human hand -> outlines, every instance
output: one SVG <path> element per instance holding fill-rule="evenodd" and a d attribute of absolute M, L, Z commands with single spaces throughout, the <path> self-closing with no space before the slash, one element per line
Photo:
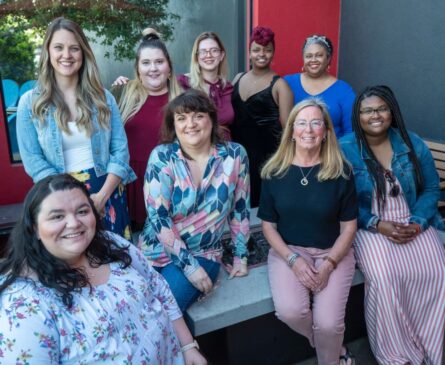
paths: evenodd
<path fill-rule="evenodd" d="M 242 260 L 234 260 L 233 266 L 229 265 L 227 265 L 227 269 L 229 270 L 229 275 L 228 279 L 231 279 L 236 276 L 239 277 L 245 276 L 248 274 L 247 263 Z"/>
<path fill-rule="evenodd" d="M 196 348 L 193 348 L 183 352 L 184 360 L 186 365 L 207 365 L 207 361 L 204 357 Z"/>
<path fill-rule="evenodd" d="M 390 221 L 380 221 L 378 225 L 378 232 L 386 236 L 390 240 L 395 243 L 400 244 L 404 244 L 414 239 L 418 235 L 420 231 L 417 227 L 417 224 L 413 223 L 409 224 L 408 223 L 404 224 Z"/>
<path fill-rule="evenodd" d="M 204 293 L 205 294 L 209 293 L 213 287 L 213 284 L 211 280 L 204 269 L 200 266 L 198 269 L 189 276 L 187 278 L 192 285 L 198 290 Z"/>
<path fill-rule="evenodd" d="M 327 285 L 330 277 L 330 274 L 333 272 L 334 268 L 333 264 L 327 260 L 324 260 L 322 264 L 318 267 L 318 274 L 317 276 L 319 281 L 319 285 L 317 287 L 314 291 L 317 293 L 322 291 Z"/>
<path fill-rule="evenodd" d="M 318 273 L 314 266 L 306 262 L 306 261 L 303 257 L 299 256 L 292 267 L 292 270 L 296 276 L 299 281 L 307 288 L 311 290 L 315 290 L 319 284 L 319 279 L 317 275 Z"/>
<path fill-rule="evenodd" d="M 117 86 L 126 85 L 128 82 L 129 80 L 130 79 L 124 76 L 119 76 L 112 84 L 112 86 Z"/>
<path fill-rule="evenodd" d="M 105 206 L 107 199 L 105 199 L 102 195 L 98 193 L 95 193 L 90 195 L 91 200 L 92 200 L 97 211 L 101 218 L 102 216 L 102 219 L 105 215 Z"/>

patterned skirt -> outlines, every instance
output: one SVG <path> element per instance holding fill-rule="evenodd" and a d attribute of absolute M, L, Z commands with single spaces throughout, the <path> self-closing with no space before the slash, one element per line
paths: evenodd
<path fill-rule="evenodd" d="M 126 239 L 131 241 L 131 230 L 125 187 L 121 182 L 105 204 L 105 215 L 101 222 L 104 229 L 120 235 Z M 85 184 L 90 194 L 97 193 L 101 189 L 105 182 L 107 175 L 97 177 L 93 167 L 79 172 L 70 173 L 73 177 Z"/>
<path fill-rule="evenodd" d="M 355 252 L 358 265 L 365 277 L 365 314 L 369 339 L 374 354 L 379 364 L 416 364 L 438 365 L 442 364 L 443 344 L 445 324 L 445 249 L 434 228 L 430 227 L 407 244 L 394 244 L 384 235 L 371 233 L 365 230 L 358 230 L 355 241 Z M 382 220 L 405 223 L 409 221 L 410 211 L 402 191 L 396 198 L 387 195 L 385 209 L 379 214 Z M 375 197 L 373 207 L 374 214 L 378 211 Z"/>

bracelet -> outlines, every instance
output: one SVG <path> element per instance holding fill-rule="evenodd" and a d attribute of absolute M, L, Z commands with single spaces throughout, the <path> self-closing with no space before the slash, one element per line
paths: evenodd
<path fill-rule="evenodd" d="M 181 347 L 181 352 L 185 352 L 193 348 L 195 348 L 199 350 L 199 346 L 196 340 L 194 340 L 194 341 L 188 344 Z"/>
<path fill-rule="evenodd" d="M 332 264 L 334 271 L 337 267 L 337 262 L 329 256 L 326 256 L 322 259 L 325 260 L 326 260 Z"/>
<path fill-rule="evenodd" d="M 287 263 L 290 268 L 292 268 L 295 262 L 300 255 L 298 253 L 294 253 L 288 257 Z"/>

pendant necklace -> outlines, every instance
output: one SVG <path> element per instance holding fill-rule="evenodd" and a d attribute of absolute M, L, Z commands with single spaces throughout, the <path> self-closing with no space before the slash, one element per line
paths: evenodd
<path fill-rule="evenodd" d="M 303 186 L 307 186 L 309 182 L 308 179 L 309 176 L 312 171 L 316 165 L 314 165 L 309 171 L 306 175 L 303 172 L 303 171 L 300 166 L 298 166 L 303 177 L 300 181 L 300 184 Z"/>

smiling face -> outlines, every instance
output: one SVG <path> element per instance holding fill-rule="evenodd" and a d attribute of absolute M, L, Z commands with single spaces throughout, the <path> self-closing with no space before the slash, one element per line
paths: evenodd
<path fill-rule="evenodd" d="M 214 39 L 208 38 L 199 42 L 197 53 L 197 60 L 201 70 L 212 72 L 217 71 L 220 64 L 225 57 L 225 53 L 221 49 L 217 42 Z"/>
<path fill-rule="evenodd" d="M 144 87 L 150 95 L 160 95 L 165 94 L 168 90 L 168 79 L 171 73 L 171 70 L 167 59 L 162 50 L 157 48 L 146 48 L 141 49 L 137 67 L 140 79 Z"/>
<path fill-rule="evenodd" d="M 391 125 L 392 119 L 391 112 L 386 102 L 381 98 L 377 96 L 371 96 L 363 99 L 360 105 L 360 125 L 366 135 L 374 137 L 386 136 L 387 132 Z"/>
<path fill-rule="evenodd" d="M 197 111 L 199 112 L 191 112 L 175 113 L 174 118 L 174 126 L 176 135 L 180 143 L 182 148 L 189 149 L 205 149 L 211 146 L 212 122 L 208 113 Z"/>
<path fill-rule="evenodd" d="M 273 60 L 274 50 L 273 46 L 271 42 L 264 46 L 261 45 L 255 42 L 252 42 L 250 48 L 250 60 L 253 67 L 260 69 L 268 68 Z"/>
<path fill-rule="evenodd" d="M 307 106 L 298 113 L 295 118 L 292 136 L 295 142 L 296 153 L 301 152 L 320 152 L 323 139 L 326 137 L 326 128 L 324 122 L 323 114 L 319 107 L 312 106 Z M 323 121 L 323 123 L 319 123 L 318 121 Z M 307 124 L 303 127 L 301 126 Z"/>
<path fill-rule="evenodd" d="M 41 203 L 39 212 L 36 220 L 37 222 L 36 233 L 45 248 L 54 256 L 74 266 L 85 257 L 85 251 L 90 244 L 94 236 L 96 228 L 96 220 L 92 209 L 88 199 L 84 193 L 79 189 L 75 188 L 70 190 L 56 191 L 47 196 Z"/>
<path fill-rule="evenodd" d="M 303 54 L 304 70 L 309 76 L 316 77 L 323 75 L 327 70 L 330 60 L 326 48 L 319 44 L 314 43 L 305 47 Z"/>
<path fill-rule="evenodd" d="M 53 68 L 56 79 L 61 78 L 77 78 L 78 74 L 83 62 L 83 54 L 82 49 L 73 32 L 63 29 L 61 29 L 54 32 L 48 47 L 50 62 Z"/>

